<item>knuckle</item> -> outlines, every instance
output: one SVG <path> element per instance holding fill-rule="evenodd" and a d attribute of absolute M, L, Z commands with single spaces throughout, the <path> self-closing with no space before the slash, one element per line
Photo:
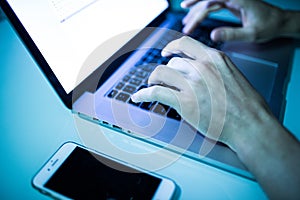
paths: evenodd
<path fill-rule="evenodd" d="M 227 57 L 225 53 L 221 51 L 217 50 L 213 50 L 213 56 L 218 59 L 221 60 L 223 60 Z"/>
<path fill-rule="evenodd" d="M 159 65 L 154 69 L 153 73 L 154 72 L 162 71 L 163 70 L 163 66 Z"/>
<path fill-rule="evenodd" d="M 185 43 L 190 41 L 192 39 L 188 36 L 182 36 L 178 43 L 179 46 L 181 46 L 181 44 Z"/>
<path fill-rule="evenodd" d="M 178 62 L 183 58 L 176 57 L 174 57 L 170 59 L 168 63 L 169 64 L 173 64 Z"/>
<path fill-rule="evenodd" d="M 249 29 L 247 33 L 247 34 L 244 35 L 244 38 L 240 38 L 243 39 L 246 41 L 252 42 L 259 41 L 262 37 L 263 34 L 261 30 L 257 27 L 252 27 L 254 28 Z"/>
<path fill-rule="evenodd" d="M 253 35 L 251 41 L 260 41 L 263 37 L 262 38 L 263 33 L 258 31 L 255 32 L 251 35 Z"/>
<path fill-rule="evenodd" d="M 152 98 L 156 98 L 155 99 L 159 96 L 160 93 L 158 89 L 159 89 L 158 86 L 152 86 L 149 92 L 149 96 Z"/>
<path fill-rule="evenodd" d="M 226 55 L 224 52 L 217 50 L 216 52 L 217 56 L 221 59 L 225 59 Z"/>
<path fill-rule="evenodd" d="M 259 30 L 253 29 L 251 30 L 250 30 L 248 35 L 248 39 L 250 42 L 257 41 L 260 37 L 260 35 L 258 31 Z"/>
<path fill-rule="evenodd" d="M 160 65 L 158 65 L 153 71 L 151 74 L 152 77 L 154 77 L 160 74 L 164 71 L 164 67 Z"/>

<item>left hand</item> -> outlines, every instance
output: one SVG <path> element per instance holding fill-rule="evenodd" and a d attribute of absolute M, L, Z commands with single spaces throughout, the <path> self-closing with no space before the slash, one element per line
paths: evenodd
<path fill-rule="evenodd" d="M 251 42 L 264 42 L 280 36 L 285 35 L 294 30 L 289 27 L 290 22 L 294 21 L 294 19 L 288 17 L 290 12 L 286 12 L 278 7 L 276 7 L 261 0 L 185 0 L 180 4 L 184 8 L 190 8 L 188 13 L 183 20 L 184 27 L 183 32 L 187 34 L 191 33 L 209 14 L 224 8 L 228 10 L 240 19 L 242 23 L 243 27 L 216 27 L 211 33 L 211 39 L 214 41 L 231 41 L 235 40 Z M 298 27 L 297 23 L 292 23 L 292 27 Z"/>

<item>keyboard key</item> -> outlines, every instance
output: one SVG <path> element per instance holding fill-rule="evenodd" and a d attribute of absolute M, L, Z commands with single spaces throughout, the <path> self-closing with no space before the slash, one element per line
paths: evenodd
<path fill-rule="evenodd" d="M 114 98 L 118 92 L 119 91 L 113 90 L 107 95 L 109 98 Z"/>
<path fill-rule="evenodd" d="M 137 71 L 135 74 L 136 77 L 143 79 L 147 77 L 148 75 L 148 73 L 144 71 Z"/>
<path fill-rule="evenodd" d="M 131 79 L 130 79 L 129 83 L 133 85 L 139 86 L 142 82 L 142 80 L 141 79 L 133 78 Z"/>
<path fill-rule="evenodd" d="M 159 63 L 165 65 L 169 62 L 170 58 L 168 58 L 162 57 L 161 59 L 160 57 Z M 173 55 L 173 57 L 174 57 L 174 56 Z"/>
<path fill-rule="evenodd" d="M 144 56 L 141 61 L 141 63 L 145 63 L 146 59 L 147 61 L 147 56 Z M 147 53 L 146 55 L 148 55 Z"/>
<path fill-rule="evenodd" d="M 129 81 L 131 77 L 127 75 L 126 74 L 123 78 L 124 83 L 125 82 Z"/>
<path fill-rule="evenodd" d="M 154 65 L 147 64 L 149 65 L 145 65 L 141 66 L 142 69 L 147 72 L 152 72 L 156 66 Z"/>
<path fill-rule="evenodd" d="M 223 45 L 225 43 L 221 42 L 215 42 L 211 40 L 210 35 L 212 28 L 208 28 L 203 26 L 198 26 L 190 36 L 199 41 L 210 47 L 218 49 L 220 49 Z"/>
<path fill-rule="evenodd" d="M 181 116 L 179 115 L 175 109 L 171 108 L 168 113 L 167 116 L 170 118 L 180 121 L 181 120 Z"/>
<path fill-rule="evenodd" d="M 135 106 L 138 106 L 142 103 L 137 103 L 133 102 L 130 98 L 129 100 L 128 104 L 129 103 Z"/>
<path fill-rule="evenodd" d="M 154 112 L 161 115 L 165 115 L 167 112 L 169 108 L 169 106 L 159 103 L 158 103 L 154 109 L 153 112 Z"/>
<path fill-rule="evenodd" d="M 128 73 L 132 75 L 136 73 L 136 69 L 134 69 L 130 71 L 130 72 Z"/>
<path fill-rule="evenodd" d="M 131 85 L 126 85 L 124 89 L 122 90 L 131 94 L 132 94 L 136 91 L 136 87 L 130 86 Z"/>
<path fill-rule="evenodd" d="M 125 93 L 119 93 L 116 98 L 118 100 L 125 102 L 129 99 L 130 95 Z"/>
<path fill-rule="evenodd" d="M 121 90 L 125 84 L 123 82 L 119 82 L 121 83 L 118 83 L 116 87 L 115 86 L 116 89 Z"/>
<path fill-rule="evenodd" d="M 155 105 L 155 103 L 153 102 L 144 102 L 140 105 L 140 109 L 141 108 L 145 110 L 152 110 Z"/>
<path fill-rule="evenodd" d="M 140 86 L 137 90 L 138 91 L 142 89 L 147 88 L 149 86 L 146 84 L 144 84 Z"/>

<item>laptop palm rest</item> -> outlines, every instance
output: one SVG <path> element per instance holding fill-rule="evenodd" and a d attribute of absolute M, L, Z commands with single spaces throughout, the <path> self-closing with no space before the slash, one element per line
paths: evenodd
<path fill-rule="evenodd" d="M 228 55 L 231 59 L 232 61 L 244 75 L 251 84 L 265 99 L 268 103 L 270 101 L 276 75 L 278 64 L 273 62 L 258 58 L 250 56 L 243 54 L 232 52 L 234 53 L 228 53 Z"/>

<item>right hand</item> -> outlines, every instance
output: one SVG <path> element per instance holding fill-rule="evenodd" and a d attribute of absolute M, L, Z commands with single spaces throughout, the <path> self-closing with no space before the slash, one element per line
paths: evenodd
<path fill-rule="evenodd" d="M 287 22 L 284 11 L 260 0 L 202 0 L 204 1 L 196 0 L 185 0 L 180 4 L 184 8 L 190 8 L 188 14 L 184 17 L 183 22 L 184 27 L 183 32 L 187 34 L 191 33 L 210 13 L 225 8 L 230 11 L 240 19 L 242 23 L 242 27 L 234 28 L 236 27 L 220 27 L 213 30 L 211 34 L 211 39 L 214 41 L 226 41 L 235 40 L 253 42 L 263 42 L 268 41 L 283 34 L 284 28 L 286 26 Z"/>
<path fill-rule="evenodd" d="M 163 56 L 168 56 L 179 53 L 190 58 L 180 58 L 176 57 L 171 59 L 166 66 L 159 66 L 153 71 L 148 80 L 148 84 L 153 86 L 146 88 L 140 90 L 131 97 L 133 102 L 152 102 L 157 101 L 174 108 L 188 123 L 211 139 L 220 141 L 226 144 L 234 150 L 236 149 L 236 141 L 242 141 L 254 132 L 259 132 L 263 128 L 258 124 L 273 117 L 266 104 L 262 97 L 255 91 L 249 83 L 225 54 L 209 47 L 189 37 L 185 36 L 177 40 L 172 41 L 162 51 Z"/>

